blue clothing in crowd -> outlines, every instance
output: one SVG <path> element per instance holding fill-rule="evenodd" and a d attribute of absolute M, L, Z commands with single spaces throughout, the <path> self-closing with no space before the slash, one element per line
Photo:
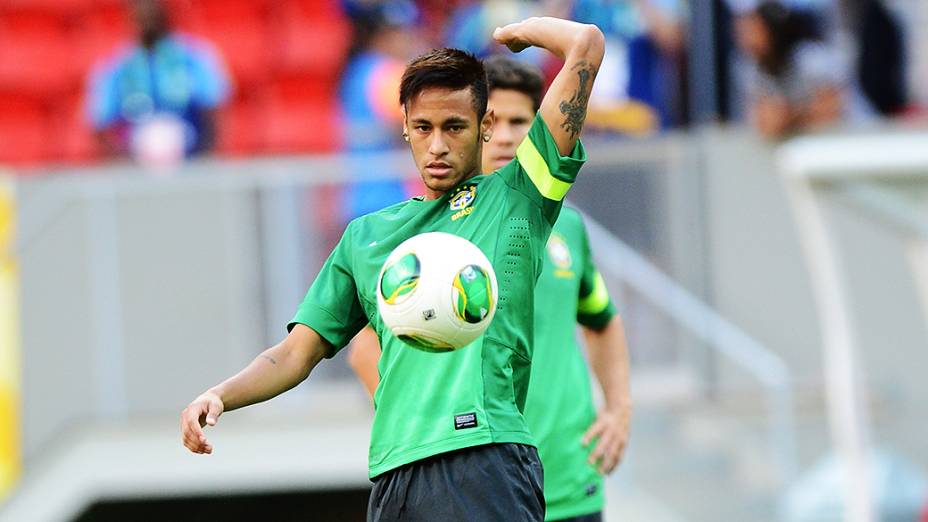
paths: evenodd
<path fill-rule="evenodd" d="M 230 92 L 229 80 L 220 57 L 207 43 L 180 35 L 171 35 L 161 39 L 149 50 L 139 44 L 119 52 L 96 69 L 91 78 L 88 100 L 89 117 L 96 130 L 107 130 L 119 125 L 125 132 L 124 138 L 128 139 L 133 127 L 153 117 L 164 114 L 176 116 L 185 122 L 187 127 L 186 151 L 188 154 L 200 151 L 203 145 L 201 138 L 203 112 L 219 107 L 228 99 Z"/>
<path fill-rule="evenodd" d="M 370 51 L 358 54 L 349 63 L 343 76 L 340 94 L 342 113 L 345 120 L 344 150 L 352 155 L 357 164 L 369 168 L 379 168 L 382 174 L 386 174 L 381 166 L 374 166 L 363 158 L 401 147 L 399 118 L 390 118 L 385 112 L 391 110 L 400 111 L 394 76 L 402 73 L 404 65 L 393 58 L 377 52 Z M 407 199 L 405 184 L 400 179 L 387 179 L 357 182 L 350 185 L 346 192 L 343 207 L 346 213 L 343 217 L 345 222 Z M 398 178 L 400 173 L 393 173 Z"/>

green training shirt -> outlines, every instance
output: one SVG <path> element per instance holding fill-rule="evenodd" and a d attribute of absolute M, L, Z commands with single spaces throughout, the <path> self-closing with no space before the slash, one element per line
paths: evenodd
<path fill-rule="evenodd" d="M 581 443 L 582 436 L 595 420 L 589 371 L 577 341 L 576 323 L 596 329 L 604 328 L 615 312 L 602 278 L 593 264 L 586 231 L 579 214 L 566 206 L 562 211 L 548 240 L 543 270 L 535 289 L 535 343 L 529 388 L 524 415 L 530 431 L 535 438 L 544 469 L 544 491 L 546 503 L 546 520 L 556 520 L 602 511 L 604 502 L 602 476 L 586 461 L 596 442 L 585 448 Z"/>
<path fill-rule="evenodd" d="M 541 270 L 545 245 L 566 194 L 586 156 L 579 141 L 570 156 L 562 157 L 544 121 L 537 114 L 526 138 L 517 149 L 517 158 L 492 175 L 473 177 L 445 195 L 429 202 L 416 197 L 352 221 L 317 277 L 288 328 L 297 323 L 307 324 L 337 349 L 344 347 L 365 324 L 370 323 L 379 337 L 382 353 L 378 366 L 381 381 L 374 395 L 375 410 L 369 456 L 369 476 L 373 477 L 410 462 L 457 449 L 491 443 L 534 443 L 522 416 L 529 380 L 532 345 L 534 287 Z M 469 240 L 479 247 L 492 263 L 497 277 L 499 292 L 496 316 L 485 333 L 469 346 L 451 352 L 429 353 L 409 347 L 390 333 L 378 314 L 376 292 L 379 270 L 389 254 L 401 242 L 417 234 L 435 231 L 453 233 Z"/>

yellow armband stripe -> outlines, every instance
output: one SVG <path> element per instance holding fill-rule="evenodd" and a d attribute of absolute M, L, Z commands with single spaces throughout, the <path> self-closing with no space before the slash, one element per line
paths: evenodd
<path fill-rule="evenodd" d="M 587 315 L 595 315 L 604 311 L 607 307 L 609 303 L 609 295 L 603 278 L 598 271 L 595 278 L 592 291 L 589 295 L 580 299 L 578 305 L 578 312 Z"/>
<path fill-rule="evenodd" d="M 546 162 L 531 140 L 527 136 L 517 148 L 516 156 L 520 164 L 543 197 L 556 201 L 562 201 L 572 184 L 556 178 L 552 175 Z"/>

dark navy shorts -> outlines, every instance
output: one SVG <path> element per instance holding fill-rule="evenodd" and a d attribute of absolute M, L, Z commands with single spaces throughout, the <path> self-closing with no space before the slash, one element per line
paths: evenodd
<path fill-rule="evenodd" d="M 518 522 L 542 522 L 544 518 L 543 475 L 542 467 L 536 448 L 527 445 L 506 443 L 476 446 L 437 455 L 408 464 L 374 477 L 368 508 L 367 522 L 424 522 L 445 521 L 482 522 L 495 521 Z"/>
<path fill-rule="evenodd" d="M 602 522 L 603 520 L 601 511 L 593 513 L 564 519 L 559 519 L 556 521 L 550 521 L 553 522 Z"/>

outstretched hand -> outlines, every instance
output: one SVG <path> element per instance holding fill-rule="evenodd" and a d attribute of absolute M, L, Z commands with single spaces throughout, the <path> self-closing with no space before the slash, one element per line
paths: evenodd
<path fill-rule="evenodd" d="M 622 459 L 629 436 L 629 417 L 626 412 L 622 413 L 606 410 L 601 410 L 596 420 L 587 431 L 583 437 L 582 442 L 584 446 L 588 446 L 596 439 L 596 444 L 588 459 L 589 463 L 596 466 L 599 472 L 605 475 L 611 473 Z"/>
<path fill-rule="evenodd" d="M 224 403 L 215 393 L 207 392 L 194 399 L 181 413 L 181 429 L 184 446 L 194 453 L 211 455 L 213 448 L 206 438 L 202 428 L 206 426 L 215 426 L 224 410 Z"/>

